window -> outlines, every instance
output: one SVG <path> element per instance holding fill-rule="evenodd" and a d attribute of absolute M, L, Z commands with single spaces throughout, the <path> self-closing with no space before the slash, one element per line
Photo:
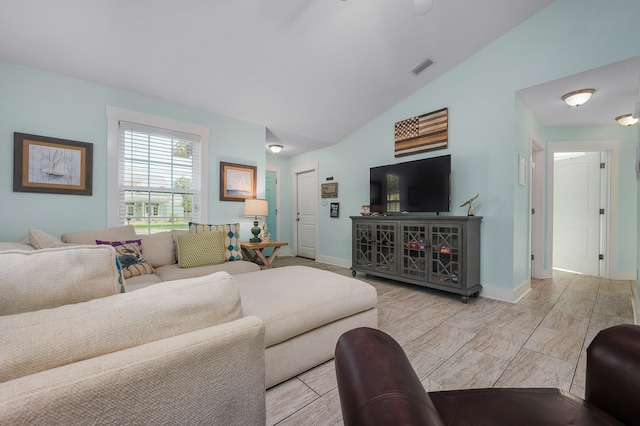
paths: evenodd
<path fill-rule="evenodd" d="M 399 176 L 388 174 L 386 176 L 387 195 L 386 198 L 386 212 L 400 212 L 400 180 Z"/>
<path fill-rule="evenodd" d="M 206 145 L 208 138 L 208 129 L 175 121 L 114 108 L 108 108 L 109 128 L 109 226 L 116 226 L 128 224 L 134 225 L 138 233 L 151 233 L 174 229 L 187 229 L 189 221 L 205 221 L 206 193 L 202 187 L 206 173 Z M 189 132 L 192 126 L 196 132 Z"/>

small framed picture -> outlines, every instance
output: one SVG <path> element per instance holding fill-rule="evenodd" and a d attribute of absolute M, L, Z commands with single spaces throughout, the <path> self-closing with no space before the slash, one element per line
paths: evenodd
<path fill-rule="evenodd" d="M 222 162 L 220 164 L 220 201 L 239 201 L 244 202 L 245 199 L 256 198 L 257 174 L 257 167 L 245 165 Z"/>
<path fill-rule="evenodd" d="M 330 217 L 333 218 L 338 218 L 339 216 L 339 203 L 331 203 L 330 206 Z"/>
<path fill-rule="evenodd" d="M 13 192 L 29 192 L 86 195 L 92 195 L 92 155 L 93 144 L 88 143 L 27 134 L 14 132 L 14 159 Z"/>

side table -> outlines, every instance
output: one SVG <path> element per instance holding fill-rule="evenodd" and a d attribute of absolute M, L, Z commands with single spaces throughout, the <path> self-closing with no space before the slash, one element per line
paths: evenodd
<path fill-rule="evenodd" d="M 275 241 L 247 242 L 240 242 L 240 246 L 243 253 L 250 261 L 261 266 L 261 269 L 270 269 L 273 261 L 276 257 L 280 247 L 289 245 L 287 242 Z M 272 253 L 267 257 L 264 255 L 263 250 L 272 246 L 274 249 Z"/>

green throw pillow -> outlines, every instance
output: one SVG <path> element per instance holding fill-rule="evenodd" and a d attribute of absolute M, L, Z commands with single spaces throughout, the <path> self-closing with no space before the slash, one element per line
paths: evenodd
<path fill-rule="evenodd" d="M 223 232 L 224 236 L 225 256 L 226 260 L 229 261 L 242 260 L 243 258 L 240 246 L 240 238 L 239 233 L 240 227 L 240 223 L 228 224 L 204 224 L 189 222 L 189 233 L 218 232 Z"/>
<path fill-rule="evenodd" d="M 178 255 L 178 263 L 180 268 L 187 268 L 201 266 L 220 264 L 226 261 L 225 255 L 224 236 L 223 232 L 203 232 L 201 233 L 184 234 L 177 237 Z"/>

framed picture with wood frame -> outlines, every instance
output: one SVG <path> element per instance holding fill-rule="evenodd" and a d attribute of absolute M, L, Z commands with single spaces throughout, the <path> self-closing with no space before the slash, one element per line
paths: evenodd
<path fill-rule="evenodd" d="M 239 201 L 243 202 L 246 199 L 256 197 L 257 178 L 257 167 L 245 165 L 224 162 L 220 162 L 220 201 Z"/>
<path fill-rule="evenodd" d="M 13 188 L 14 192 L 25 192 L 48 193 L 82 195 L 92 195 L 92 170 L 93 144 L 89 143 L 14 132 L 14 165 Z"/>

